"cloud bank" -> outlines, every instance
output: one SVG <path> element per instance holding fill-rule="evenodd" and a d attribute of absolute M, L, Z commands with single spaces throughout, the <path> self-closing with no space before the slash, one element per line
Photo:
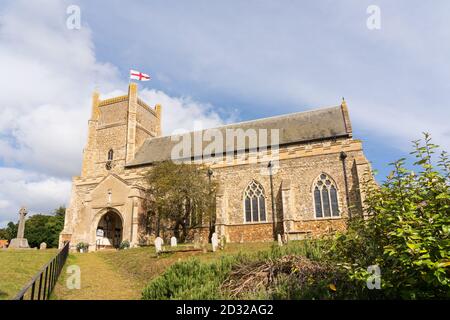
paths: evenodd
<path fill-rule="evenodd" d="M 21 205 L 26 205 L 31 213 L 43 212 L 48 213 L 60 205 L 67 203 L 70 192 L 70 177 L 80 173 L 82 151 L 87 137 L 87 121 L 90 114 L 90 97 L 95 87 L 107 96 L 126 91 L 127 79 L 123 79 L 115 66 L 97 59 L 91 31 L 87 25 L 78 30 L 66 29 L 66 9 L 69 3 L 55 0 L 39 1 L 9 1 L 0 11 L 0 88 L 0 175 L 0 227 L 11 220 L 17 220 L 17 213 Z M 199 103 L 188 97 L 182 98 L 172 97 L 162 91 L 142 90 L 141 96 L 150 103 L 161 103 L 164 108 L 164 132 L 180 127 L 189 129 L 195 119 L 211 127 L 224 122 L 211 105 Z"/>

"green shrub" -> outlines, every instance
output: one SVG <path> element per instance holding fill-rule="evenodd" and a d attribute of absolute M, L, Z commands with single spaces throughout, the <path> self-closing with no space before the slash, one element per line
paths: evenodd
<path fill-rule="evenodd" d="M 225 256 L 216 262 L 210 263 L 202 263 L 197 259 L 191 259 L 186 261 L 178 262 L 173 265 L 162 275 L 154 280 L 143 290 L 142 299 L 147 300 L 172 299 L 219 299 L 223 298 L 218 289 L 220 285 L 231 269 L 232 265 L 239 257 Z"/>
<path fill-rule="evenodd" d="M 192 259 L 176 263 L 167 269 L 162 275 L 151 281 L 143 291 L 142 299 L 229 299 L 230 297 L 224 292 L 220 292 L 220 287 L 230 273 L 233 266 L 257 261 L 274 260 L 290 254 L 295 254 L 304 256 L 314 260 L 320 259 L 325 250 L 329 245 L 329 241 L 315 240 L 305 240 L 303 241 L 292 241 L 288 245 L 281 247 L 274 245 L 268 250 L 247 254 L 240 253 L 235 255 L 224 256 L 219 261 L 206 263 L 201 262 L 197 259 Z M 260 298 L 268 298 L 267 293 L 261 291 L 259 296 L 252 296 L 253 299 Z"/>
<path fill-rule="evenodd" d="M 330 253 L 343 269 L 348 271 L 350 278 L 363 292 L 363 296 L 400 299 L 450 298 L 450 292 L 450 169 L 450 164 L 446 153 L 442 153 L 438 163 L 439 169 L 433 168 L 432 155 L 437 146 L 431 143 L 429 135 L 425 134 L 425 141 L 423 145 L 416 141 L 414 154 L 418 160 L 414 163 L 421 168 L 418 173 L 405 168 L 405 158 L 393 163 L 394 169 L 385 182 L 380 186 L 368 184 L 366 188 L 367 197 L 365 203 L 367 210 L 370 215 L 368 219 L 354 219 L 350 224 L 347 232 L 338 236 L 335 244 Z M 366 281 L 369 276 L 366 268 L 371 265 L 378 265 L 381 271 L 381 290 L 367 290 Z"/>

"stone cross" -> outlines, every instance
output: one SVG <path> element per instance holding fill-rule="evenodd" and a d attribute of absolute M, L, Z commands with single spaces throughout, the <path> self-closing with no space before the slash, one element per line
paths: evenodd
<path fill-rule="evenodd" d="M 10 242 L 9 248 L 29 248 L 28 241 L 24 237 L 25 221 L 25 217 L 28 213 L 26 208 L 22 207 L 19 212 L 19 224 L 18 228 L 17 237 L 13 239 L 11 239 L 11 244 Z"/>
<path fill-rule="evenodd" d="M 172 236 L 170 240 L 171 247 L 176 247 L 177 245 L 177 240 L 175 236 Z"/>
<path fill-rule="evenodd" d="M 163 239 L 161 237 L 157 237 L 154 241 L 154 242 L 156 253 L 160 253 L 158 252 L 162 251 Z"/>
<path fill-rule="evenodd" d="M 214 232 L 212 235 L 211 239 L 212 247 L 213 252 L 215 252 L 217 249 L 219 242 L 218 243 L 218 238 L 217 233 Z"/>
<path fill-rule="evenodd" d="M 22 207 L 19 212 L 19 223 L 17 235 L 17 238 L 24 238 L 25 220 L 25 216 L 26 216 L 28 212 L 26 208 L 24 207 Z"/>
<path fill-rule="evenodd" d="M 281 248 L 283 245 L 283 243 L 282 238 L 280 234 L 279 233 L 277 237 L 278 241 L 278 244 Z"/>

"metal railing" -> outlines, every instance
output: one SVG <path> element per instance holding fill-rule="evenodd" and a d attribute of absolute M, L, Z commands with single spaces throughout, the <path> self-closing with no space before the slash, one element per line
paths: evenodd
<path fill-rule="evenodd" d="M 54 258 L 47 263 L 31 280 L 12 300 L 23 300 L 28 297 L 31 300 L 44 300 L 49 299 L 50 295 L 51 294 L 56 283 L 67 258 L 69 250 L 69 242 L 67 242 Z"/>

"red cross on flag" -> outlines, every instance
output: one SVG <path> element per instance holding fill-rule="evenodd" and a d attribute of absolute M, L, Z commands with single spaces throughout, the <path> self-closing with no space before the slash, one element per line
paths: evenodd
<path fill-rule="evenodd" d="M 130 79 L 142 81 L 148 81 L 152 78 L 147 74 L 145 74 L 139 71 L 134 70 L 130 70 Z"/>

